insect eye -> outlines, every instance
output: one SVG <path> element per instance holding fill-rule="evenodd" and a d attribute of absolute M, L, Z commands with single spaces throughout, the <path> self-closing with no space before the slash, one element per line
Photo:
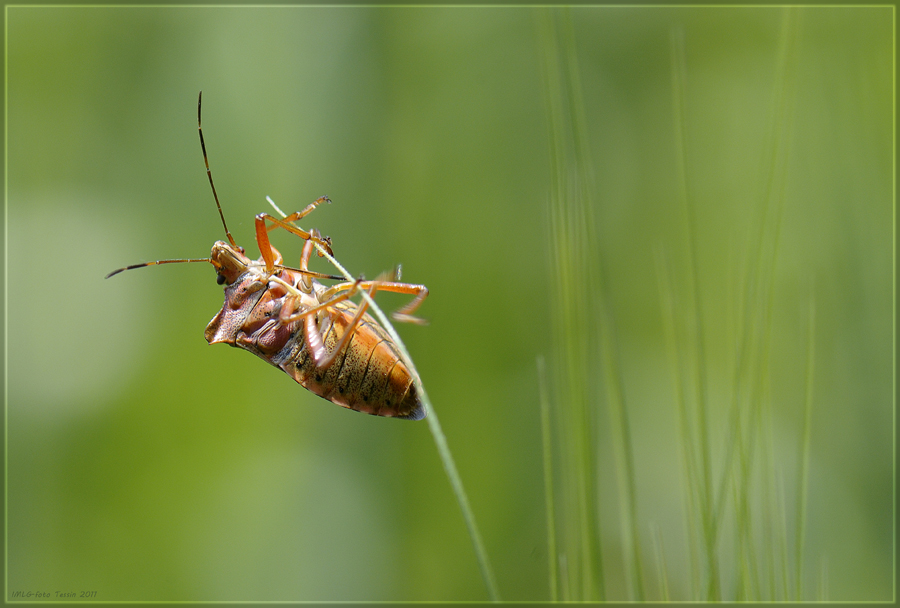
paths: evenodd
<path fill-rule="evenodd" d="M 217 277 L 216 281 L 218 285 L 223 285 L 226 281 L 226 277 L 222 274 L 218 274 L 217 272 Z"/>

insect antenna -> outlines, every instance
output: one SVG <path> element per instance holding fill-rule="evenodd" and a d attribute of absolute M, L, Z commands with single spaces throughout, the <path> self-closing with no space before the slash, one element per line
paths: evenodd
<path fill-rule="evenodd" d="M 175 259 L 161 260 L 130 265 L 110 272 L 105 278 L 107 279 L 124 271 L 150 266 L 174 263 L 212 262 L 210 258 L 201 258 L 199 259 Z"/>
<path fill-rule="evenodd" d="M 136 264 L 131 265 L 114 270 L 105 276 L 107 279 L 124 271 L 151 266 L 176 263 L 193 263 L 200 262 L 211 263 L 211 258 L 199 258 L 197 259 L 172 259 L 160 260 Z M 276 269 L 290 271 L 310 276 L 314 278 L 323 279 L 344 281 L 345 277 L 307 270 L 281 265 L 275 265 Z"/>
<path fill-rule="evenodd" d="M 220 217 L 227 237 L 233 248 L 243 253 L 243 248 L 239 247 L 236 243 L 227 227 L 222 209 L 219 202 L 209 166 L 207 154 L 204 139 L 202 132 L 201 114 L 202 100 L 202 92 L 201 90 L 198 99 L 198 128 L 202 151 L 208 177 Z"/>

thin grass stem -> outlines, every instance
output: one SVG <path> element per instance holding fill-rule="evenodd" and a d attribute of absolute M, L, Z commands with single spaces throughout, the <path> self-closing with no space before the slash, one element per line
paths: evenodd
<path fill-rule="evenodd" d="M 539 356 L 537 360 L 537 366 L 541 419 L 543 457 L 546 512 L 550 599 L 556 603 L 559 599 L 559 560 L 556 537 L 556 519 L 554 501 L 553 463 L 552 450 L 550 410 L 550 403 L 547 386 L 545 364 L 543 357 Z"/>
<path fill-rule="evenodd" d="M 367 292 L 363 289 L 360 293 L 368 303 L 371 310 L 394 341 L 403 361 L 412 372 L 419 396 L 427 414 L 426 418 L 444 468 L 459 503 L 476 555 L 481 573 L 492 601 L 497 602 L 500 598 L 492 570 L 460 477 L 443 433 L 436 413 L 407 349 L 387 317 Z M 355 281 L 354 277 L 331 255 L 315 241 L 311 241 L 320 253 L 349 281 Z M 267 200 L 282 217 L 286 216 L 268 195 Z"/>
<path fill-rule="evenodd" d="M 676 150 L 680 189 L 689 255 L 688 289 L 692 297 L 691 309 L 693 313 L 693 376 L 697 406 L 696 415 L 700 460 L 700 481 L 701 513 L 707 569 L 707 585 L 706 600 L 718 601 L 721 595 L 718 559 L 716 555 L 717 537 L 717 521 L 715 517 L 711 457 L 711 444 L 708 427 L 706 395 L 706 378 L 704 338 L 699 292 L 697 242 L 694 235 L 696 222 L 694 207 L 691 202 L 687 176 L 687 152 L 685 103 L 686 92 L 686 64 L 683 31 L 673 29 L 671 38 L 672 58 L 674 124 L 676 133 Z"/>
<path fill-rule="evenodd" d="M 818 585 L 818 596 L 816 601 L 821 602 L 825 602 L 829 601 L 828 574 L 828 560 L 827 555 L 824 555 L 821 560 L 820 571 Z"/>
<path fill-rule="evenodd" d="M 804 418 L 802 434 L 800 479 L 798 484 L 799 490 L 799 495 L 797 503 L 794 557 L 795 601 L 801 601 L 802 597 L 803 565 L 803 551 L 805 536 L 810 459 L 811 429 L 813 402 L 813 388 L 815 353 L 815 300 L 814 293 L 810 300 L 807 353 L 805 402 L 804 406 Z"/>
<path fill-rule="evenodd" d="M 682 471 L 682 475 L 685 489 L 682 493 L 685 513 L 686 536 L 689 552 L 691 579 L 691 598 L 699 598 L 700 582 L 700 565 L 699 548 L 696 540 L 699 536 L 696 527 L 699 517 L 698 511 L 699 495 L 698 482 L 696 476 L 697 469 L 694 440 L 683 380 L 682 359 L 679 355 L 676 316 L 675 298 L 670 277 L 671 271 L 661 250 L 657 250 L 656 257 L 657 274 L 660 294 L 661 312 L 669 358 L 671 362 L 674 390 L 679 423 Z"/>
<path fill-rule="evenodd" d="M 773 594 L 772 599 L 777 599 L 781 601 L 787 601 L 790 597 L 789 576 L 790 578 L 790 563 L 788 557 L 788 534 L 785 498 L 786 494 L 784 489 L 783 476 L 779 478 L 783 480 L 779 483 L 778 502 L 778 507 L 780 539 L 780 558 L 781 566 L 780 570 L 781 580 L 781 593 L 777 597 Z"/>
<path fill-rule="evenodd" d="M 656 554 L 657 568 L 658 570 L 657 575 L 659 580 L 661 601 L 666 602 L 670 602 L 670 596 L 667 572 L 668 568 L 665 559 L 661 529 L 658 525 L 653 525 L 651 535 L 654 540 L 654 546 Z"/>

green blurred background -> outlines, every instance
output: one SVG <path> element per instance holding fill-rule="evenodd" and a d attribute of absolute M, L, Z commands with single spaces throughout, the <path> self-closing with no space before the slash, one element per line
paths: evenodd
<path fill-rule="evenodd" d="M 289 213 L 326 194 L 334 201 L 300 223 L 332 236 L 337 257 L 351 272 L 371 277 L 402 262 L 406 281 L 426 283 L 432 293 L 420 311 L 431 325 L 399 327 L 434 402 L 465 485 L 504 599 L 537 600 L 549 598 L 536 356 L 551 356 L 548 213 L 551 171 L 536 8 L 112 8 L 16 7 L 7 9 L 8 211 L 8 591 L 96 591 L 98 600 L 480 600 L 487 596 L 461 516 L 426 424 L 375 418 L 330 405 L 249 353 L 205 343 L 202 330 L 223 303 L 212 269 L 199 264 L 149 268 L 102 280 L 116 267 L 159 258 L 204 256 L 223 233 L 204 172 L 196 128 L 196 93 L 204 91 L 204 131 L 213 175 L 232 234 L 255 256 L 252 216 L 268 209 L 267 194 Z M 892 8 L 801 9 L 795 99 L 775 286 L 771 361 L 774 439 L 785 486 L 796 484 L 806 357 L 806 317 L 812 292 L 816 303 L 816 372 L 806 549 L 809 595 L 824 562 L 831 600 L 890 600 L 893 592 L 892 377 Z M 688 174 L 699 219 L 697 241 L 713 409 L 728 400 L 728 317 L 738 268 L 763 194 L 782 11 L 768 8 L 588 8 L 572 10 L 597 191 L 598 255 L 604 258 L 635 442 L 639 523 L 650 551 L 652 524 L 664 539 L 673 598 L 686 598 L 685 544 L 671 367 L 666 355 L 654 252 L 681 248 L 669 32 L 683 30 L 687 63 Z M 608 598 L 624 600 L 613 469 L 602 467 L 600 480 Z M 288 260 L 298 258 L 302 243 L 277 233 L 274 241 Z M 380 300 L 391 311 L 405 300 L 386 293 Z M 727 437 L 722 423 L 712 430 L 716 447 Z M 601 441 L 602 464 L 612 459 Z"/>

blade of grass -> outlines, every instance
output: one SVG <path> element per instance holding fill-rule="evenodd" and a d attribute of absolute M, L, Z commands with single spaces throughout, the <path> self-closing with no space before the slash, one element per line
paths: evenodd
<path fill-rule="evenodd" d="M 547 525 L 550 599 L 556 603 L 559 599 L 558 587 L 559 583 L 559 560 L 556 539 L 556 520 L 554 502 L 553 469 L 550 411 L 549 397 L 547 389 L 545 365 L 543 357 L 539 356 L 537 362 L 542 434 L 546 516 Z"/>
<path fill-rule="evenodd" d="M 600 360 L 603 367 L 615 452 L 622 535 L 627 575 L 631 582 L 631 593 L 639 602 L 644 600 L 643 568 L 637 515 L 636 480 L 630 425 L 621 375 L 618 365 L 619 360 L 614 320 L 607 300 L 606 277 L 601 259 L 594 264 L 587 263 L 585 268 L 598 313 L 593 329 L 598 334 L 600 343 Z M 565 72 L 570 91 L 569 100 L 574 153 L 579 175 L 580 195 L 585 207 L 586 243 L 590 248 L 597 240 L 594 229 L 592 170 L 591 151 L 585 136 L 587 125 L 575 39 L 573 20 L 567 10 L 565 19 L 561 20 L 562 42 L 566 54 Z"/>
<path fill-rule="evenodd" d="M 628 532 L 622 536 L 626 554 L 626 565 L 630 554 L 630 577 L 632 581 L 632 592 L 637 601 L 645 601 L 644 589 L 643 564 L 637 519 L 636 476 L 631 438 L 630 424 L 623 391 L 621 375 L 618 369 L 613 324 L 610 316 L 601 312 L 602 325 L 605 329 L 601 334 L 602 350 L 609 407 L 616 451 L 617 479 L 619 487 L 620 513 L 623 530 Z M 601 311 L 605 310 L 604 302 L 599 302 Z"/>
<path fill-rule="evenodd" d="M 753 388 L 760 397 L 751 400 L 753 421 L 749 426 L 749 444 L 752 449 L 759 439 L 764 439 L 762 475 L 761 480 L 766 509 L 763 516 L 770 521 L 776 517 L 773 501 L 778 492 L 775 469 L 774 441 L 772 437 L 771 360 L 776 272 L 780 248 L 781 234 L 792 126 L 792 108 L 796 63 L 795 58 L 799 34 L 797 19 L 793 9 L 784 9 L 782 19 L 777 60 L 772 125 L 770 138 L 765 191 L 762 208 L 763 213 L 756 245 L 757 261 L 754 267 L 757 274 L 756 284 L 751 286 L 758 299 L 754 321 L 760 324 L 754 328 L 758 332 L 760 347 L 757 378 Z M 770 524 L 767 551 L 770 578 L 775 578 L 776 544 L 786 553 L 787 533 L 774 537 L 775 529 Z M 788 597 L 788 590 L 784 589 L 784 599 Z"/>
<path fill-rule="evenodd" d="M 779 490 L 777 507 L 778 511 L 780 539 L 779 537 L 780 564 L 781 566 L 780 571 L 781 589 L 780 594 L 772 593 L 772 600 L 787 601 L 790 597 L 789 576 L 790 563 L 788 557 L 788 531 L 785 498 L 786 494 L 784 489 L 783 476 L 779 475 L 780 482 L 778 486 Z M 776 586 L 772 584 L 773 589 Z"/>
<path fill-rule="evenodd" d="M 805 534 L 810 459 L 811 427 L 813 403 L 813 385 L 815 354 L 815 299 L 813 294 L 810 300 L 807 353 L 805 401 L 804 406 L 804 417 L 802 434 L 800 479 L 798 483 L 799 491 L 799 497 L 795 519 L 795 545 L 794 549 L 795 565 L 794 569 L 795 589 L 795 601 L 801 601 L 802 597 L 803 565 L 803 550 Z"/>
<path fill-rule="evenodd" d="M 654 546 L 656 554 L 656 559 L 658 567 L 658 574 L 660 589 L 661 601 L 666 602 L 670 602 L 670 597 L 667 573 L 667 567 L 665 559 L 661 530 L 658 525 L 654 525 L 652 537 L 654 540 Z"/>
<path fill-rule="evenodd" d="M 696 393 L 696 418 L 700 458 L 700 505 L 707 571 L 707 585 L 706 600 L 718 601 L 721 595 L 718 562 L 716 554 L 717 536 L 717 521 L 715 517 L 711 463 L 711 445 L 708 427 L 706 395 L 704 337 L 697 274 L 698 257 L 696 240 L 694 236 L 696 220 L 688 186 L 685 102 L 686 94 L 686 60 L 682 30 L 673 30 L 671 38 L 672 58 L 674 126 L 676 134 L 676 150 L 680 190 L 689 255 L 688 274 L 688 290 L 692 297 L 690 306 L 693 316 L 692 374 Z"/>
<path fill-rule="evenodd" d="M 821 602 L 829 602 L 828 573 L 828 563 L 827 554 L 821 558 L 821 562 L 818 589 L 818 596 L 816 601 Z"/>
<path fill-rule="evenodd" d="M 680 342 L 677 333 L 675 295 L 672 289 L 671 270 L 662 251 L 657 248 L 656 257 L 657 274 L 660 294 L 661 312 L 669 359 L 671 363 L 675 398 L 679 422 L 681 463 L 683 481 L 685 488 L 683 492 L 685 531 L 689 552 L 691 579 L 691 598 L 698 598 L 700 587 L 700 560 L 697 540 L 700 536 L 696 528 L 699 517 L 699 482 L 697 475 L 696 439 L 693 435 L 693 427 L 688 406 L 684 379 L 687 374 L 683 369 L 684 365 L 678 346 Z"/>
<path fill-rule="evenodd" d="M 500 598 L 492 570 L 460 477 L 438 420 L 437 415 L 407 349 L 387 317 L 366 290 L 361 290 L 360 294 L 368 303 L 371 310 L 394 341 L 403 361 L 412 372 L 419 396 L 427 414 L 426 418 L 444 468 L 459 503 L 476 555 L 481 573 L 491 600 L 497 602 Z M 354 277 L 331 255 L 316 242 L 312 241 L 319 252 L 349 281 L 355 281 Z M 267 200 L 282 217 L 286 216 L 277 206 L 271 198 L 267 196 Z"/>
<path fill-rule="evenodd" d="M 560 503 L 567 509 L 563 518 L 566 544 L 567 572 L 571 579 L 567 585 L 580 600 L 601 600 L 605 597 L 596 482 L 595 424 L 592 418 L 590 365 L 593 348 L 591 343 L 593 320 L 591 294 L 594 283 L 590 207 L 583 168 L 577 161 L 581 149 L 579 127 L 572 109 L 573 90 L 571 58 L 560 45 L 555 11 L 535 12 L 543 48 L 541 68 L 545 84 L 547 115 L 549 119 L 551 167 L 551 193 L 549 209 L 551 277 L 553 282 L 552 323 L 555 346 L 554 366 L 555 374 L 554 392 L 560 405 L 556 410 L 560 418 L 564 499 Z"/>

